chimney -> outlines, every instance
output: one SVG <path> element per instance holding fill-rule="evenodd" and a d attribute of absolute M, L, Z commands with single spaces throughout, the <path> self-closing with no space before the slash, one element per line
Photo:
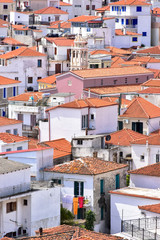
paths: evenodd
<path fill-rule="evenodd" d="M 122 31 L 125 36 L 126 34 L 126 28 L 124 27 Z"/>
<path fill-rule="evenodd" d="M 39 229 L 39 234 L 42 235 L 43 235 L 43 228 L 41 226 Z"/>
<path fill-rule="evenodd" d="M 89 87 L 88 94 L 88 98 L 90 98 L 90 89 Z"/>

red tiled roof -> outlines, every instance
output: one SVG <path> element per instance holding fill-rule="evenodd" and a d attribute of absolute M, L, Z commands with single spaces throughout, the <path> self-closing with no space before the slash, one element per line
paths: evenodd
<path fill-rule="evenodd" d="M 158 54 L 159 56 L 160 52 L 160 46 L 156 46 L 154 47 L 148 48 L 136 51 L 138 52 L 136 53 L 141 53 L 152 54 L 156 54 L 154 55 Z"/>
<path fill-rule="evenodd" d="M 125 164 L 121 164 L 113 162 L 105 161 L 106 160 L 101 160 L 97 158 L 85 157 L 87 158 L 76 159 L 72 161 L 57 165 L 53 167 L 46 169 L 45 170 L 45 171 L 50 172 L 56 172 L 70 174 L 89 175 L 95 175 L 112 171 L 117 170 L 122 168 L 126 168 L 128 166 Z"/>
<path fill-rule="evenodd" d="M 95 108 L 106 107 L 114 105 L 118 105 L 115 103 L 111 103 L 107 102 L 102 99 L 96 98 L 88 98 L 84 99 L 81 99 L 75 100 L 71 102 L 59 105 L 55 107 L 48 108 L 46 111 L 46 112 L 56 108 L 71 108 L 78 109 L 90 107 Z"/>
<path fill-rule="evenodd" d="M 146 143 L 149 145 L 160 145 L 160 135 L 155 133 L 153 135 L 153 133 L 149 136 L 144 136 L 143 138 L 139 139 L 133 141 L 132 144 L 135 144 L 146 145 Z"/>
<path fill-rule="evenodd" d="M 102 54 L 107 55 L 112 55 L 109 51 L 105 50 L 93 50 L 93 51 L 89 53 L 92 55 Z"/>
<path fill-rule="evenodd" d="M 62 6 L 73 6 L 71 4 L 61 1 L 59 1 L 59 5 Z"/>
<path fill-rule="evenodd" d="M 151 79 L 147 81 L 142 84 L 142 86 L 153 87 L 160 87 L 160 79 Z"/>
<path fill-rule="evenodd" d="M 0 117 L 0 126 L 10 125 L 22 123 L 22 121 L 8 118 L 4 117 Z"/>
<path fill-rule="evenodd" d="M 64 138 L 59 139 L 50 141 L 42 142 L 45 144 L 53 148 L 54 150 L 53 159 L 54 159 L 66 156 L 71 155 L 71 143 Z"/>
<path fill-rule="evenodd" d="M 34 98 L 34 102 L 36 102 L 42 99 L 43 97 L 43 93 L 41 92 L 25 92 L 27 93 L 23 93 L 14 97 L 11 97 L 7 99 L 10 101 L 21 101 L 28 102 L 32 96 Z"/>
<path fill-rule="evenodd" d="M 111 138 L 112 139 L 108 141 L 104 141 L 108 144 L 110 144 L 118 146 L 130 146 L 132 141 L 143 138 L 144 136 L 144 135 L 129 129 L 123 129 L 121 130 L 110 134 Z"/>
<path fill-rule="evenodd" d="M 69 14 L 67 12 L 60 10 L 62 9 L 57 8 L 50 6 L 52 7 L 48 7 L 38 10 L 34 11 L 34 14 L 61 14 L 59 15 L 64 14 Z"/>
<path fill-rule="evenodd" d="M 128 66 L 130 67 L 116 68 L 102 68 L 91 69 L 77 70 L 69 71 L 72 73 L 81 77 L 81 78 L 104 77 L 128 75 L 141 74 L 145 74 L 152 73 L 151 71 L 147 69 L 140 66 Z"/>
<path fill-rule="evenodd" d="M 26 31 L 30 30 L 31 32 L 31 30 L 28 26 L 22 25 L 13 25 L 12 23 L 12 28 L 15 30 L 22 31 Z"/>
<path fill-rule="evenodd" d="M 52 236 L 56 237 L 57 234 L 59 236 L 58 240 L 63 240 L 61 239 L 70 240 L 76 240 L 78 236 L 81 240 L 84 238 L 88 238 L 92 240 L 98 240 L 96 239 L 103 240 L 119 240 L 123 238 L 116 236 L 108 234 L 101 233 L 87 230 L 83 228 L 81 228 L 77 226 L 64 225 L 60 225 L 60 226 L 49 228 L 43 229 L 43 235 L 38 237 L 39 231 L 36 231 L 36 234 L 37 236 L 33 238 L 36 239 L 38 238 L 40 240 L 42 236 L 44 238 L 46 236 L 48 240 L 50 238 L 49 235 Z M 63 235 L 61 237 L 61 234 L 66 234 L 68 233 L 69 237 L 68 239 L 66 235 L 63 238 Z M 31 240 L 32 237 L 28 238 Z"/>
<path fill-rule="evenodd" d="M 20 83 L 20 81 L 12 79 L 6 77 L 0 76 L 0 85 L 7 85 Z"/>
<path fill-rule="evenodd" d="M 132 92 L 139 92 L 137 91 L 141 90 L 141 85 L 121 85 L 119 86 L 103 87 L 92 87 L 90 88 L 90 92 L 100 95 L 111 94 L 127 93 Z M 89 91 L 89 89 L 84 89 L 87 91 Z"/>
<path fill-rule="evenodd" d="M 160 70 L 158 69 L 152 69 L 150 68 L 148 69 L 154 73 L 154 79 L 160 78 Z"/>
<path fill-rule="evenodd" d="M 142 94 L 160 94 L 160 88 L 156 87 L 158 88 L 150 87 L 149 87 L 147 88 L 142 90 L 137 93 Z"/>
<path fill-rule="evenodd" d="M 17 49 L 10 52 L 6 53 L 2 55 L 0 55 L 0 58 L 3 59 L 10 59 L 16 57 L 33 57 L 42 56 L 46 56 L 45 54 L 38 52 L 26 47 L 21 47 Z"/>
<path fill-rule="evenodd" d="M 160 204 L 152 204 L 154 205 L 150 205 L 138 206 L 139 209 L 147 211 L 156 213 L 160 214 Z"/>
<path fill-rule="evenodd" d="M 111 102 L 119 103 L 119 98 L 117 97 L 104 97 L 103 100 Z M 129 105 L 131 101 L 127 99 L 122 98 L 121 100 L 121 104 L 122 108 Z"/>
<path fill-rule="evenodd" d="M 133 62 L 148 63 L 160 63 L 160 59 L 157 59 L 153 57 L 147 56 L 143 56 L 141 57 L 137 57 L 132 59 L 131 61 Z"/>
<path fill-rule="evenodd" d="M 96 11 L 101 12 L 110 11 L 110 6 L 108 5 L 101 8 L 97 8 Z"/>
<path fill-rule="evenodd" d="M 52 22 L 48 28 L 58 29 L 60 25 L 60 28 L 64 29 L 68 29 L 71 28 L 71 22 L 66 21 L 68 22 L 56 21 L 58 22 Z"/>
<path fill-rule="evenodd" d="M 23 136 L 15 135 L 8 133 L 0 133 L 0 140 L 6 143 L 12 143 L 17 142 L 28 141 L 28 138 Z"/>
<path fill-rule="evenodd" d="M 147 175 L 148 176 L 160 177 L 160 163 L 156 163 L 151 165 L 150 165 L 134 170 L 129 171 L 130 174 Z"/>
<path fill-rule="evenodd" d="M 50 84 L 55 84 L 56 82 L 56 76 L 60 75 L 60 73 L 59 73 L 57 74 L 56 74 L 49 76 L 48 77 L 37 80 L 37 82 L 40 82 Z"/>
<path fill-rule="evenodd" d="M 152 14 L 158 14 L 159 16 L 160 12 L 160 8 L 156 7 L 157 8 L 153 8 L 151 11 Z"/>
<path fill-rule="evenodd" d="M 68 20 L 68 21 L 73 22 L 86 22 L 97 19 L 101 19 L 101 17 L 99 16 L 95 16 L 85 15 L 81 15 L 83 16 L 79 16 Z"/>
<path fill-rule="evenodd" d="M 127 36 L 125 35 L 132 36 L 139 36 L 142 34 L 132 32 L 130 31 L 126 31 L 126 33 L 123 32 L 122 29 L 115 29 L 115 34 L 119 36 Z"/>
<path fill-rule="evenodd" d="M 110 5 L 122 5 L 137 6 L 144 6 L 142 5 L 146 6 L 150 6 L 151 4 L 138 0 L 121 0 L 117 2 L 111 2 Z"/>
<path fill-rule="evenodd" d="M 122 49 L 111 46 L 107 46 L 109 47 L 106 47 L 106 49 L 110 50 L 111 53 L 117 55 L 117 54 L 120 55 L 118 54 L 123 55 L 129 55 L 133 52 L 126 50 Z"/>
<path fill-rule="evenodd" d="M 112 67 L 120 67 L 122 63 L 126 63 L 125 62 L 121 57 L 116 57 L 112 58 L 111 68 Z"/>
<path fill-rule="evenodd" d="M 8 28 L 8 25 L 10 23 L 2 19 L 0 19 L 0 28 Z"/>
<path fill-rule="evenodd" d="M 137 97 L 132 100 L 127 109 L 120 117 L 131 118 L 146 118 L 148 119 L 153 118 L 160 117 L 160 108 L 156 106 L 144 99 L 140 97 Z"/>
<path fill-rule="evenodd" d="M 2 41 L 2 43 L 9 45 L 22 46 L 28 46 L 25 44 L 20 42 L 13 38 L 9 37 L 5 37 Z"/>
<path fill-rule="evenodd" d="M 57 46 L 73 46 L 74 44 L 74 39 L 70 39 L 63 37 L 54 38 L 50 37 L 48 37 L 50 38 L 46 37 L 46 40 L 50 42 L 55 44 Z"/>
<path fill-rule="evenodd" d="M 0 0 L 0 3 L 13 3 L 13 0 Z"/>

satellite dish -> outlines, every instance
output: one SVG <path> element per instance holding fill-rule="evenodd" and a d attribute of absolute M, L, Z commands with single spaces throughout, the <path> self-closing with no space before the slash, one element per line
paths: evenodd
<path fill-rule="evenodd" d="M 110 141 L 111 140 L 111 136 L 109 135 L 106 136 L 106 141 Z"/>

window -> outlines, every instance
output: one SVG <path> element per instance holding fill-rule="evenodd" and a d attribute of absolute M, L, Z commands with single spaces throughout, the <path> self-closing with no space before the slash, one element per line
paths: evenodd
<path fill-rule="evenodd" d="M 7 89 L 5 87 L 3 90 L 3 97 L 4 99 L 7 98 Z"/>
<path fill-rule="evenodd" d="M 124 19 L 121 19 L 122 26 L 124 23 Z"/>
<path fill-rule="evenodd" d="M 147 36 L 147 32 L 142 32 L 142 36 Z"/>
<path fill-rule="evenodd" d="M 140 160 L 142 161 L 146 160 L 145 159 L 144 155 L 140 155 Z"/>
<path fill-rule="evenodd" d="M 57 49 L 56 46 L 54 50 L 56 50 L 54 52 L 56 56 L 57 54 Z"/>
<path fill-rule="evenodd" d="M 143 122 L 132 122 L 132 130 L 140 133 L 143 134 Z"/>
<path fill-rule="evenodd" d="M 137 78 L 136 78 L 136 82 L 137 84 L 139 79 Z"/>
<path fill-rule="evenodd" d="M 142 7 L 141 6 L 137 6 L 136 10 L 137 12 L 141 12 L 142 11 Z"/>
<path fill-rule="evenodd" d="M 38 77 L 37 80 L 41 79 L 43 77 Z"/>
<path fill-rule="evenodd" d="M 116 177 L 116 189 L 119 189 L 120 187 L 120 177 L 118 173 L 115 177 Z"/>
<path fill-rule="evenodd" d="M 137 42 L 138 40 L 138 38 L 136 37 L 132 37 L 132 42 Z"/>
<path fill-rule="evenodd" d="M 16 96 L 16 87 L 13 87 L 13 96 Z"/>
<path fill-rule="evenodd" d="M 8 5 L 3 5 L 3 9 L 8 9 Z"/>
<path fill-rule="evenodd" d="M 95 10 L 95 5 L 92 5 L 92 10 Z"/>
<path fill-rule="evenodd" d="M 126 19 L 126 25 L 129 25 L 129 19 Z"/>
<path fill-rule="evenodd" d="M 83 145 L 83 140 L 79 139 L 77 141 L 77 145 Z"/>
<path fill-rule="evenodd" d="M 74 184 L 74 193 L 75 197 L 79 196 L 83 196 L 84 194 L 84 182 L 79 182 L 75 181 Z"/>
<path fill-rule="evenodd" d="M 132 23 L 133 25 L 137 25 L 138 23 L 138 19 L 132 19 Z"/>
<path fill-rule="evenodd" d="M 70 80 L 68 80 L 68 86 L 72 86 L 72 81 Z"/>
<path fill-rule="evenodd" d="M 104 180 L 102 178 L 100 181 L 100 194 L 103 194 L 104 192 Z"/>
<path fill-rule="evenodd" d="M 6 133 L 11 133 L 11 130 L 7 129 L 9 130 L 6 130 Z"/>
<path fill-rule="evenodd" d="M 59 16 L 55 16 L 55 21 L 59 21 Z"/>
<path fill-rule="evenodd" d="M 7 151 L 5 152 L 10 152 L 11 150 L 11 148 L 9 148 L 5 150 Z"/>
<path fill-rule="evenodd" d="M 125 78 L 125 84 L 127 84 L 127 78 Z"/>
<path fill-rule="evenodd" d="M 89 10 L 89 5 L 86 5 L 86 10 Z"/>
<path fill-rule="evenodd" d="M 22 146 L 18 147 L 17 146 L 17 151 L 18 151 L 22 150 Z"/>
<path fill-rule="evenodd" d="M 117 82 L 117 80 L 114 80 L 114 86 Z"/>
<path fill-rule="evenodd" d="M 39 59 L 38 58 L 37 67 L 42 67 L 42 61 L 43 60 Z"/>
<path fill-rule="evenodd" d="M 26 199 L 23 200 L 23 205 L 26 206 L 28 205 L 28 200 Z"/>
<path fill-rule="evenodd" d="M 82 115 L 82 129 L 88 128 L 88 115 Z"/>
<path fill-rule="evenodd" d="M 104 207 L 102 205 L 101 210 L 101 220 L 104 220 Z"/>
<path fill-rule="evenodd" d="M 125 12 L 126 10 L 126 6 L 122 6 L 122 12 Z"/>
<path fill-rule="evenodd" d="M 13 132 L 14 135 L 17 135 L 18 133 L 18 129 L 14 129 Z"/>
<path fill-rule="evenodd" d="M 122 130 L 123 128 L 123 121 L 118 121 L 118 130 Z"/>
<path fill-rule="evenodd" d="M 7 213 L 11 212 L 16 211 L 17 207 L 17 203 L 15 202 L 10 202 L 6 204 L 6 211 Z"/>
<path fill-rule="evenodd" d="M 88 26 L 87 28 L 87 32 L 90 32 L 91 30 Z"/>
<path fill-rule="evenodd" d="M 94 120 L 94 114 L 91 114 L 91 120 Z"/>
<path fill-rule="evenodd" d="M 31 84 L 33 83 L 33 77 L 28 77 L 28 83 Z"/>
<path fill-rule="evenodd" d="M 101 79 L 101 85 L 103 85 L 103 79 Z"/>
<path fill-rule="evenodd" d="M 112 5 L 112 11 L 116 10 L 115 9 L 114 5 L 113 7 Z"/>
<path fill-rule="evenodd" d="M 156 154 L 156 163 L 160 162 L 160 154 Z"/>
<path fill-rule="evenodd" d="M 15 77 L 15 80 L 19 80 L 19 78 L 17 77 Z"/>
<path fill-rule="evenodd" d="M 118 17 L 117 19 L 116 17 L 115 22 L 117 22 L 118 24 L 119 21 Z"/>
<path fill-rule="evenodd" d="M 75 5 L 75 7 L 81 7 L 81 5 Z"/>

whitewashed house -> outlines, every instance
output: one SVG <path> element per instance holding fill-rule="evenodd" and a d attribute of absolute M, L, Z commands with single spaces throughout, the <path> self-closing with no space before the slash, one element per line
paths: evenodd
<path fill-rule="evenodd" d="M 30 165 L 9 160 L 5 158 L 0 158 L 0 209 L 1 207 L 0 215 L 1 219 L 0 226 L 0 237 L 3 238 L 4 236 L 9 237 L 20 237 L 28 235 L 31 236 L 35 236 L 35 231 L 41 227 L 49 227 L 58 226 L 60 223 L 60 189 L 55 187 L 56 188 L 50 188 L 50 185 L 46 183 L 37 183 L 33 185 L 31 191 L 30 172 Z"/>
<path fill-rule="evenodd" d="M 60 20 L 67 21 L 68 19 L 68 15 L 70 15 L 66 12 L 61 10 L 61 9 L 55 7 L 49 6 L 51 7 L 47 7 L 39 10 L 34 11 L 35 18 L 35 22 L 38 23 L 44 23 L 56 21 Z"/>
<path fill-rule="evenodd" d="M 0 19 L 0 37 L 7 37 L 8 35 L 8 25 L 9 23 L 8 22 L 3 20 L 4 19 Z"/>
<path fill-rule="evenodd" d="M 117 127 L 118 107 L 116 103 L 110 103 L 105 101 L 101 99 L 91 98 L 87 98 L 89 99 L 76 100 L 72 102 L 60 105 L 56 107 L 50 108 L 45 111 L 48 113 L 48 122 L 43 122 L 40 126 L 40 141 L 44 141 L 57 139 L 63 137 L 70 141 L 72 137 L 77 136 L 82 136 L 94 134 L 98 134 L 107 133 L 111 132 L 116 131 Z"/>
<path fill-rule="evenodd" d="M 110 209 L 108 203 L 109 198 L 108 191 L 112 189 L 116 189 L 125 186 L 126 184 L 125 178 L 127 169 L 127 165 L 101 160 L 97 158 L 85 157 L 87 158 L 81 158 L 66 163 L 60 164 L 50 168 L 44 170 L 44 180 L 51 180 L 55 183 L 62 184 L 61 189 L 61 201 L 64 207 L 74 212 L 78 219 L 84 219 L 85 212 L 90 209 L 95 212 L 96 216 L 96 220 L 94 224 L 94 230 L 98 232 L 104 232 L 109 231 L 109 215 Z M 74 202 L 74 197 L 83 197 L 83 206 L 78 208 L 77 215 L 72 207 L 73 200 Z M 68 198 L 68 204 L 66 204 L 66 198 Z"/>
<path fill-rule="evenodd" d="M 139 97 L 135 98 L 134 98 L 122 115 L 119 116 L 119 127 L 131 129 L 135 131 L 143 134 L 148 135 L 152 132 L 158 129 L 159 129 L 160 115 L 160 108 L 154 105 L 143 98 Z"/>
<path fill-rule="evenodd" d="M 68 19 L 70 19 L 74 17 L 74 9 L 73 11 L 74 5 L 71 4 L 64 1 L 59 1 L 59 9 L 61 9 L 63 11 L 68 12 L 69 16 L 68 14 Z"/>
<path fill-rule="evenodd" d="M 146 2 L 144 2 L 137 0 L 132 1 L 128 0 L 120 0 L 122 1 L 115 2 L 111 2 L 110 5 L 110 16 L 114 17 L 116 18 L 115 25 L 115 29 L 126 29 L 126 31 L 130 31 L 134 33 L 142 34 L 141 41 L 141 43 L 145 45 L 146 46 L 150 46 L 151 44 L 151 11 L 150 13 L 151 8 L 151 4 Z M 138 37 L 137 36 L 133 36 L 132 41 L 133 45 L 137 43 L 138 39 Z"/>
<path fill-rule="evenodd" d="M 28 12 L 12 11 L 10 13 L 10 23 L 13 24 L 22 24 L 27 26 L 33 22 L 33 12 L 29 12 L 28 10 Z"/>
<path fill-rule="evenodd" d="M 6 38 L 2 38 L 0 41 L 0 50 L 2 53 L 3 54 L 7 52 L 9 52 L 19 48 L 23 46 L 27 46 L 27 45 L 13 38 L 9 37 L 4 37 Z"/>
<path fill-rule="evenodd" d="M 0 133 L 10 133 L 16 135 L 22 136 L 22 121 L 8 118 L 4 117 L 0 117 Z"/>
<path fill-rule="evenodd" d="M 47 75 L 47 57 L 45 54 L 38 52 L 26 47 L 22 47 L 20 48 L 12 51 L 2 55 L 0 55 L 0 75 L 10 78 L 13 78 L 17 80 L 20 80 L 21 82 L 19 85 L 19 93 L 23 93 L 26 90 L 31 90 L 29 91 L 38 90 L 38 88 L 37 79 L 46 77 Z"/>

